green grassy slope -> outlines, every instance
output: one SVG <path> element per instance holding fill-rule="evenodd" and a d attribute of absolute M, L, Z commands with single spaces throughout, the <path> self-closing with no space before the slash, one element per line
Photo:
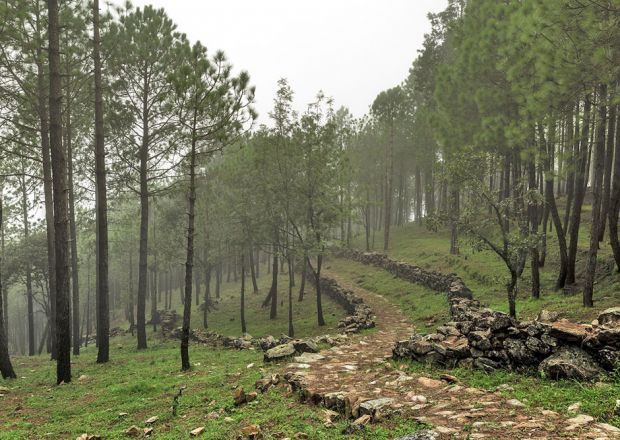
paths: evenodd
<path fill-rule="evenodd" d="M 507 302 L 505 288 L 508 277 L 508 273 L 502 261 L 491 251 L 473 252 L 465 237 L 461 238 L 460 255 L 454 256 L 449 254 L 450 239 L 448 231 L 431 232 L 422 225 L 412 224 L 394 229 L 391 238 L 391 247 L 388 252 L 391 257 L 415 264 L 424 268 L 456 273 L 461 276 L 473 291 L 476 298 L 498 310 L 507 311 Z M 554 290 L 558 260 L 557 242 L 554 231 L 548 233 L 547 256 L 545 267 L 541 269 L 541 300 L 530 299 L 530 272 L 527 266 L 520 282 L 517 304 L 517 312 L 521 319 L 532 319 L 542 308 L 560 312 L 562 316 L 579 321 L 588 322 L 595 318 L 600 311 L 620 304 L 620 275 L 615 271 L 610 247 L 606 239 L 601 245 L 598 258 L 597 282 L 594 295 L 595 305 L 594 309 L 586 309 L 582 307 L 581 291 L 579 285 L 588 245 L 589 229 L 589 216 L 588 207 L 584 207 L 584 219 L 580 232 L 579 251 L 577 264 L 578 284 L 570 293 Z M 363 237 L 358 237 L 355 246 L 363 250 Z M 377 240 L 375 250 L 382 251 Z"/>
<path fill-rule="evenodd" d="M 310 439 L 342 439 L 341 431 L 348 425 L 343 420 L 332 427 L 324 427 L 325 414 L 317 407 L 299 404 L 295 396 L 288 395 L 283 387 L 273 389 L 249 404 L 237 408 L 233 404 L 233 389 L 242 385 L 247 392 L 252 391 L 254 382 L 261 376 L 263 352 L 227 350 L 190 345 L 190 354 L 193 367 L 189 373 L 180 373 L 179 342 L 159 342 L 156 337 L 149 340 L 150 349 L 139 352 L 135 350 L 132 337 L 113 338 L 111 346 L 111 363 L 104 365 L 95 364 L 96 350 L 92 345 L 73 361 L 74 383 L 55 387 L 55 365 L 45 356 L 15 358 L 14 363 L 20 379 L 0 383 L 10 390 L 0 392 L 0 439 L 73 439 L 84 433 L 102 435 L 106 440 L 128 438 L 123 432 L 133 424 L 143 429 L 148 418 L 158 416 L 151 439 L 190 438 L 189 431 L 203 425 L 207 431 L 200 438 L 227 440 L 236 438 L 243 427 L 252 424 L 259 424 L 265 439 L 293 438 L 297 432 L 306 433 Z M 416 421 L 395 418 L 368 427 L 368 438 L 387 439 L 420 429 Z M 173 398 L 182 386 L 184 390 L 179 402 L 176 417 L 172 415 Z M 216 411 L 220 417 L 212 419 L 207 415 Z M 267 372 L 279 367 L 266 365 Z"/>

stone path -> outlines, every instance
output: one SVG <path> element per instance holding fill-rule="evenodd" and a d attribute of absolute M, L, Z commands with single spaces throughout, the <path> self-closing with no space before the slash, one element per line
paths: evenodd
<path fill-rule="evenodd" d="M 352 290 L 363 298 L 376 315 L 377 330 L 370 334 L 352 338 L 351 344 L 322 351 L 319 355 L 302 355 L 285 368 L 287 380 L 294 388 L 303 390 L 306 401 L 319 404 L 353 419 L 365 416 L 360 421 L 376 420 L 395 412 L 431 424 L 439 439 L 461 438 L 476 439 L 620 439 L 620 429 L 594 421 L 590 416 L 577 414 L 571 419 L 550 411 L 528 409 L 521 402 L 504 398 L 498 393 L 467 387 L 450 376 L 438 381 L 421 375 L 408 374 L 393 368 L 388 361 L 395 342 L 409 337 L 414 329 L 404 315 L 384 298 L 349 283 L 332 273 L 326 273 L 341 285 Z"/>

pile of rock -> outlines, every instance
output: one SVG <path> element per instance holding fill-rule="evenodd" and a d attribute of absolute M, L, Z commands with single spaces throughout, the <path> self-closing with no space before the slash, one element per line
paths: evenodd
<path fill-rule="evenodd" d="M 163 335 L 167 335 L 175 331 L 179 317 L 178 316 L 176 310 L 158 310 L 157 313 L 158 322 L 161 326 L 161 330 Z"/>
<path fill-rule="evenodd" d="M 420 284 L 426 287 L 439 292 L 446 292 L 449 298 L 455 297 L 472 298 L 472 293 L 459 276 L 453 273 L 449 274 L 444 274 L 440 272 L 427 270 L 417 266 L 404 262 L 391 259 L 385 254 L 374 252 L 363 252 L 353 249 L 338 249 L 335 253 L 337 256 L 350 259 L 365 264 L 381 268 L 388 271 L 397 277 L 411 282 Z"/>
<path fill-rule="evenodd" d="M 338 324 L 338 328 L 345 333 L 356 333 L 363 329 L 373 328 L 375 325 L 374 316 L 369 306 L 364 303 L 363 299 L 350 290 L 339 285 L 336 280 L 329 277 L 322 276 L 320 280 L 321 287 L 321 291 L 343 307 L 349 315 L 342 319 Z M 314 283 L 314 276 L 309 276 L 310 283 Z"/>
<path fill-rule="evenodd" d="M 125 336 L 127 333 L 127 331 L 119 327 L 114 327 L 109 330 L 109 335 L 110 337 Z"/>
<path fill-rule="evenodd" d="M 595 380 L 606 370 L 611 371 L 620 364 L 620 308 L 607 310 L 600 315 L 595 325 L 576 324 L 566 320 L 557 320 L 557 316 L 544 312 L 533 322 L 518 322 L 507 315 L 481 306 L 478 301 L 461 298 L 451 298 L 450 303 L 451 321 L 438 328 L 436 333 L 426 335 L 414 334 L 409 340 L 398 342 L 393 350 L 393 356 L 450 368 L 457 366 L 479 368 L 489 372 L 501 368 L 515 370 L 537 368 L 547 376 L 554 379 Z"/>
<path fill-rule="evenodd" d="M 294 340 L 267 350 L 264 354 L 264 362 L 271 362 L 287 359 L 296 355 L 304 353 L 318 353 L 319 350 L 317 345 L 312 340 L 306 339 L 308 340 Z"/>

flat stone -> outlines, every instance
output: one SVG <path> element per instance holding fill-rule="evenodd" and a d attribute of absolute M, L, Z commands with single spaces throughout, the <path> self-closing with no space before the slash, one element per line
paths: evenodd
<path fill-rule="evenodd" d="M 605 310 L 598 315 L 598 319 L 599 325 L 616 325 L 620 324 L 620 307 L 614 307 Z"/>
<path fill-rule="evenodd" d="M 417 381 L 418 383 L 424 387 L 434 389 L 439 388 L 444 386 L 444 382 L 430 378 L 424 377 L 419 377 Z"/>
<path fill-rule="evenodd" d="M 276 361 L 288 358 L 293 356 L 296 352 L 294 345 L 291 343 L 286 343 L 288 344 L 283 344 L 270 349 L 265 352 L 264 356 L 264 360 L 267 362 Z"/>
<path fill-rule="evenodd" d="M 509 405 L 509 406 L 521 408 L 527 406 L 517 399 L 510 399 L 505 402 Z"/>
<path fill-rule="evenodd" d="M 294 361 L 300 363 L 305 363 L 303 364 L 311 363 L 323 360 L 325 359 L 325 356 L 315 353 L 304 353 L 299 356 L 294 357 Z"/>
<path fill-rule="evenodd" d="M 360 405 L 360 414 L 367 414 L 371 416 L 375 415 L 377 411 L 380 411 L 388 405 L 392 404 L 393 400 L 392 398 L 379 398 L 381 399 L 376 399 L 363 402 Z"/>

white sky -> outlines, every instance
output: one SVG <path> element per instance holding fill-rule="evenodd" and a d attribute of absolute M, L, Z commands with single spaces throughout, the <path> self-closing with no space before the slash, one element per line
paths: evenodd
<path fill-rule="evenodd" d="M 311 102 L 320 89 L 334 98 L 336 107 L 347 106 L 357 118 L 365 114 L 377 94 L 381 91 L 399 84 L 405 77 L 422 44 L 424 34 L 431 30 L 426 14 L 443 10 L 447 4 L 446 0 L 132 0 L 135 7 L 150 4 L 164 8 L 178 26 L 178 30 L 187 34 L 191 41 L 199 40 L 210 50 L 223 49 L 236 70 L 247 70 L 257 90 L 255 106 L 259 113 L 258 123 L 269 124 L 268 118 L 279 77 L 287 78 L 296 94 L 296 108 L 303 111 L 307 103 Z M 120 5 L 123 0 L 113 0 Z"/>

